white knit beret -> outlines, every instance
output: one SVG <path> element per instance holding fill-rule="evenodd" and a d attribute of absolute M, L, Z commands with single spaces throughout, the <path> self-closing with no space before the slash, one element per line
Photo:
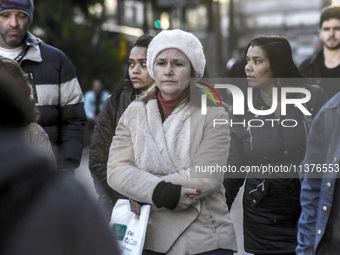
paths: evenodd
<path fill-rule="evenodd" d="M 156 58 L 161 51 L 172 48 L 177 49 L 183 52 L 188 58 L 191 64 L 195 71 L 197 79 L 203 77 L 206 61 L 202 46 L 199 40 L 192 34 L 178 29 L 174 30 L 164 30 L 154 37 L 148 47 L 147 54 L 147 66 L 150 76 L 154 79 L 153 65 Z"/>

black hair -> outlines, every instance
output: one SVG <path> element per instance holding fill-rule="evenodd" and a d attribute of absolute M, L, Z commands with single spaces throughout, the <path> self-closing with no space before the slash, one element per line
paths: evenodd
<path fill-rule="evenodd" d="M 323 8 L 321 12 L 319 24 L 319 28 L 321 28 L 324 21 L 328 20 L 333 18 L 338 19 L 340 20 L 340 8 L 332 7 L 333 6 L 328 6 L 324 8 Z"/>
<path fill-rule="evenodd" d="M 131 87 L 133 91 L 134 90 L 133 86 L 130 80 L 128 69 L 127 69 L 122 80 L 120 82 L 114 89 L 112 93 L 114 95 L 118 95 L 123 89 L 126 86 Z M 141 47 L 148 48 L 148 47 L 150 43 L 153 38 L 151 35 L 145 34 L 141 36 L 133 43 L 131 48 L 130 51 L 135 47 Z M 136 91 L 135 91 L 136 93 L 138 92 Z"/>
<path fill-rule="evenodd" d="M 141 36 L 133 43 L 133 44 L 131 48 L 132 50 L 132 48 L 137 46 L 138 47 L 143 47 L 148 48 L 148 47 L 150 43 L 153 38 L 151 35 L 145 34 Z"/>
<path fill-rule="evenodd" d="M 283 81 L 286 78 L 303 78 L 303 77 L 298 68 L 294 62 L 292 56 L 292 50 L 290 45 L 287 39 L 283 37 L 277 36 L 260 36 L 252 39 L 246 48 L 246 54 L 250 47 L 258 46 L 263 50 L 269 60 L 271 70 L 273 74 L 273 78 L 282 78 Z"/>

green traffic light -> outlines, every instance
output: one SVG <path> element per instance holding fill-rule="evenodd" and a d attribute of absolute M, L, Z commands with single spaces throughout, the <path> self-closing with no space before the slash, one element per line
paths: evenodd
<path fill-rule="evenodd" d="M 161 23 L 160 20 L 156 20 L 154 23 L 155 27 L 158 29 L 162 28 L 161 27 Z"/>

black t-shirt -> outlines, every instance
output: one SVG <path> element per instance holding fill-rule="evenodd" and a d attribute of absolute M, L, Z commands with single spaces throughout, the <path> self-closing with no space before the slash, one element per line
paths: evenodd
<path fill-rule="evenodd" d="M 328 78 L 323 78 L 324 81 L 321 84 L 321 85 L 328 96 L 329 98 L 333 97 L 336 93 L 340 91 L 340 69 L 340 65 L 336 66 L 338 67 L 332 68 L 330 69 L 326 67 L 324 63 L 324 59 L 322 58 L 321 70 L 322 76 L 322 77 L 326 77 Z M 335 79 L 338 78 L 339 78 L 339 79 Z"/>

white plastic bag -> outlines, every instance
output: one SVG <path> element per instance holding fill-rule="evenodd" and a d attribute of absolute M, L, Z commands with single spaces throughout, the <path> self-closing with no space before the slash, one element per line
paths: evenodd
<path fill-rule="evenodd" d="M 129 200 L 125 199 L 119 199 L 115 205 L 113 209 L 111 217 L 110 226 L 115 233 L 117 241 L 121 251 L 121 255 L 141 255 L 143 250 L 147 225 L 150 211 L 150 205 L 143 205 L 141 208 L 141 213 L 139 217 L 134 213 L 130 209 L 130 205 Z"/>

